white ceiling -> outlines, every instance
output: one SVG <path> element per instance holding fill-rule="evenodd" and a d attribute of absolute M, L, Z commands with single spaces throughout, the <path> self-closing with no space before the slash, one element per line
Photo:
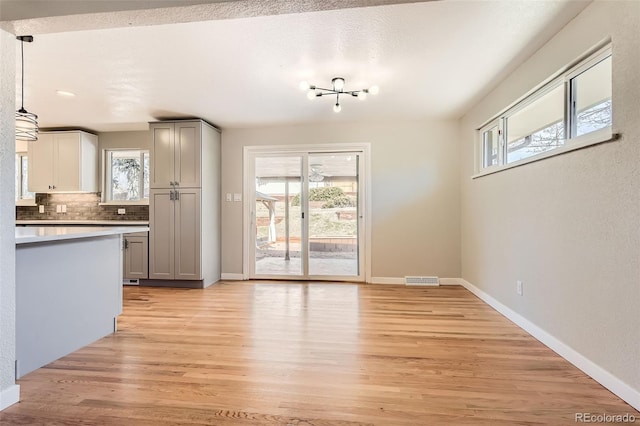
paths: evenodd
<path fill-rule="evenodd" d="M 451 0 L 209 21 L 35 35 L 35 43 L 25 44 L 25 108 L 39 115 L 40 127 L 81 127 L 99 131 L 147 129 L 146 123 L 160 118 L 201 117 L 223 128 L 315 122 L 458 118 L 520 63 L 534 52 L 586 6 L 587 2 L 567 1 L 460 1 Z M 302 79 L 326 88 L 334 76 L 345 77 L 347 90 L 359 89 L 372 84 L 380 85 L 380 94 L 365 101 L 345 99 L 340 115 L 332 111 L 332 100 L 323 97 L 310 102 L 297 86 Z M 66 90 L 77 94 L 72 98 L 60 97 L 55 90 Z"/>

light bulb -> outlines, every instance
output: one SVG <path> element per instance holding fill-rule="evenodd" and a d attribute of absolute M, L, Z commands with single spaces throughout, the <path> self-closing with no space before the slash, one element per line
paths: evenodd
<path fill-rule="evenodd" d="M 368 89 L 369 94 L 376 95 L 379 93 L 379 87 L 376 85 L 372 86 Z"/>
<path fill-rule="evenodd" d="M 339 103 L 336 103 L 333 108 L 333 110 L 336 114 L 337 113 L 341 112 L 342 107 L 341 106 Z"/>
<path fill-rule="evenodd" d="M 359 100 L 365 100 L 367 97 L 367 91 L 365 90 L 360 90 L 362 91 L 358 92 L 357 96 Z"/>
<path fill-rule="evenodd" d="M 309 100 L 313 100 L 317 97 L 316 94 L 315 90 L 309 90 L 307 93 L 307 97 Z"/>
<path fill-rule="evenodd" d="M 342 91 L 344 87 L 345 82 L 343 78 L 335 78 L 332 80 L 334 88 L 337 91 Z"/>
<path fill-rule="evenodd" d="M 306 81 L 301 81 L 299 85 L 300 90 L 304 91 L 309 90 L 310 86 L 310 84 Z"/>

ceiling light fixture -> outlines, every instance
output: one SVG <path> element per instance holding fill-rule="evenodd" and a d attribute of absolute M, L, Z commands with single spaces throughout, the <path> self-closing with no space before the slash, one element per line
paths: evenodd
<path fill-rule="evenodd" d="M 29 112 L 24 107 L 24 42 L 33 42 L 33 36 L 29 35 L 17 36 L 16 38 L 21 41 L 21 62 L 22 66 L 21 71 L 21 108 L 16 112 L 15 121 L 15 132 L 17 140 L 28 141 L 36 141 L 38 138 L 38 130 L 37 115 Z"/>
<path fill-rule="evenodd" d="M 379 89 L 378 86 L 372 86 L 368 89 L 364 89 L 349 91 L 344 90 L 345 84 L 345 79 L 341 77 L 332 78 L 332 89 L 328 89 L 309 84 L 307 81 L 302 81 L 299 86 L 300 90 L 307 91 L 307 97 L 311 100 L 316 99 L 314 98 L 330 95 L 336 95 L 336 102 L 332 110 L 337 113 L 341 112 L 342 108 L 340 101 L 340 95 L 350 95 L 364 101 L 367 97 L 367 94 L 375 95 L 379 93 Z"/>
<path fill-rule="evenodd" d="M 61 96 L 68 97 L 75 97 L 75 94 L 72 92 L 61 90 L 57 90 L 56 93 L 57 94 Z"/>

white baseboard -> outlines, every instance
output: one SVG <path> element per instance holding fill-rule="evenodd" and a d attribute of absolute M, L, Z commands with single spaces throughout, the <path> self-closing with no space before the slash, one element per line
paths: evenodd
<path fill-rule="evenodd" d="M 578 352 L 522 316 L 501 303 L 486 293 L 465 280 L 460 278 L 461 284 L 467 289 L 508 319 L 526 331 L 535 338 L 588 375 L 636 409 L 640 411 L 640 392 L 627 384 Z"/>
<path fill-rule="evenodd" d="M 404 285 L 404 278 L 388 277 L 371 277 L 369 281 L 369 283 L 374 284 L 383 284 L 400 285 Z"/>
<path fill-rule="evenodd" d="M 0 411 L 1 411 L 10 406 L 18 402 L 20 397 L 20 386 L 16 384 L 6 389 L 0 391 Z"/>
<path fill-rule="evenodd" d="M 405 277 L 372 277 L 369 281 L 369 283 L 374 284 L 384 284 L 401 285 L 405 285 Z M 439 278 L 439 285 L 462 285 L 462 280 L 459 278 Z"/>
<path fill-rule="evenodd" d="M 244 280 L 244 276 L 243 274 L 231 273 L 222 273 L 221 276 L 221 280 Z"/>

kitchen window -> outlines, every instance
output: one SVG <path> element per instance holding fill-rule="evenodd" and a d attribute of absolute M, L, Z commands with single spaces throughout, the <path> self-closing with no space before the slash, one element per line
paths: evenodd
<path fill-rule="evenodd" d="M 604 142 L 612 139 L 611 129 L 613 120 L 612 105 L 612 75 L 611 46 L 606 46 L 538 89 L 478 130 L 479 147 L 478 176 L 491 173 L 593 144 Z"/>
<path fill-rule="evenodd" d="M 16 172 L 15 187 L 15 199 L 17 205 L 30 205 L 35 204 L 35 193 L 28 191 L 28 157 L 26 152 L 23 152 L 15 154 L 15 168 Z"/>
<path fill-rule="evenodd" d="M 149 194 L 149 152 L 145 150 L 105 150 L 105 202 L 110 203 L 123 203 L 148 202 Z"/>

